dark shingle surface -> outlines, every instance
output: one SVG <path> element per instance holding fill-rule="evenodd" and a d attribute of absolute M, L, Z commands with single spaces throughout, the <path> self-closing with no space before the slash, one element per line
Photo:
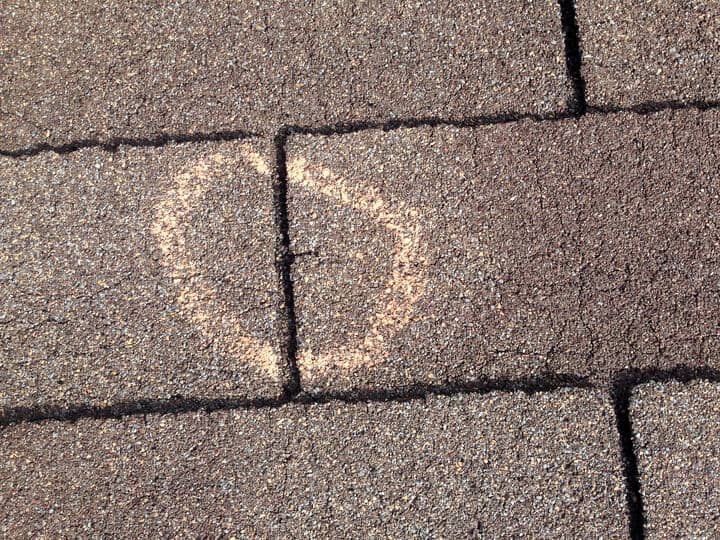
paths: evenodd
<path fill-rule="evenodd" d="M 625 534 L 624 495 L 611 405 L 596 391 L 565 390 L 528 396 L 521 393 L 462 396 L 404 402 L 289 406 L 277 409 L 126 418 L 122 420 L 82 420 L 75 423 L 48 422 L 10 426 L 0 431 L 0 533 L 13 537 L 47 534 L 54 536 L 139 535 L 274 537 L 461 537 L 503 534 L 510 536 L 619 538 Z"/>
<path fill-rule="evenodd" d="M 552 370 L 606 381 L 622 368 L 670 367 L 685 363 L 718 365 L 720 300 L 716 282 L 720 266 L 720 180 L 717 174 L 720 113 L 691 111 L 643 116 L 632 114 L 588 116 L 579 121 L 523 122 L 470 129 L 436 128 L 362 132 L 343 136 L 294 136 L 289 140 L 288 163 L 290 234 L 297 257 L 293 267 L 299 339 L 298 360 L 306 390 L 341 389 L 494 377 L 524 377 Z"/>
<path fill-rule="evenodd" d="M 631 405 L 631 415 L 635 436 L 635 446 L 638 462 L 648 538 L 717 538 L 720 534 L 720 386 L 703 380 L 685 384 L 679 382 L 646 384 L 635 388 Z"/>
<path fill-rule="evenodd" d="M 5 194 L 0 206 L 0 407 L 77 403 L 100 404 L 138 398 L 165 398 L 178 394 L 196 397 L 249 397 L 277 395 L 281 386 L 276 341 L 275 316 L 278 298 L 274 258 L 275 235 L 270 174 L 257 172 L 252 157 L 268 149 L 258 141 L 167 146 L 162 148 L 122 148 L 113 153 L 91 148 L 64 155 L 45 153 L 29 159 L 0 159 L 0 191 Z"/>
<path fill-rule="evenodd" d="M 654 378 L 712 376 L 720 366 L 720 176 L 720 111 L 716 110 L 720 99 L 720 11 L 713 1 L 563 1 L 547 0 L 400 3 L 388 1 L 258 2 L 19 2 L 0 4 L 0 157 L 0 176 L 0 537 L 20 537 L 526 537 L 619 538 L 632 536 L 708 538 L 720 536 L 719 386 L 708 382 L 633 385 Z M 288 180 L 291 254 L 275 259 L 273 248 L 287 241 L 283 181 Z M 647 116 L 603 112 L 663 110 L 686 109 Z M 578 120 L 552 120 L 586 108 L 593 114 Z M 276 137 L 241 141 L 249 133 Z M 583 387 L 548 392 L 562 383 Z"/>
<path fill-rule="evenodd" d="M 559 8 L 554 0 L 530 0 L 416 3 L 335 1 L 306 3 L 270 2 L 166 2 L 152 6 L 138 2 L 116 1 L 99 4 L 76 1 L 55 2 L 3 2 L 0 12 L 0 66 L 2 150 L 13 149 L 47 141 L 57 144 L 79 138 L 131 136 L 146 137 L 167 133 L 241 129 L 272 134 L 279 124 L 322 124 L 342 121 L 427 116 L 459 117 L 514 112 L 546 113 L 563 109 L 567 91 Z"/>
<path fill-rule="evenodd" d="M 685 101 L 720 101 L 720 4 L 712 0 L 635 1 L 631 0 L 579 0 L 576 5 L 583 53 L 582 72 L 587 84 L 587 98 L 589 106 L 629 106 L 644 102 Z"/>

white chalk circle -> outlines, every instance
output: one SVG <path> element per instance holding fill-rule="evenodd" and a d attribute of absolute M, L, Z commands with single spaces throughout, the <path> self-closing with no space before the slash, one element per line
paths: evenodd
<path fill-rule="evenodd" d="M 320 375 L 337 368 L 345 371 L 376 366 L 388 358 L 387 344 L 393 336 L 410 322 L 415 304 L 425 292 L 427 260 L 420 254 L 422 227 L 418 211 L 403 203 L 391 207 L 374 187 L 355 182 L 349 182 L 326 167 L 309 163 L 302 157 L 288 162 L 288 182 L 320 194 L 330 200 L 362 212 L 396 237 L 392 259 L 391 273 L 384 291 L 378 295 L 376 302 L 380 307 L 371 319 L 369 332 L 362 340 L 338 345 L 326 351 L 299 350 L 297 357 L 298 365 L 304 376 Z M 169 269 L 177 290 L 178 302 L 183 313 L 210 339 L 216 340 L 219 328 L 232 330 L 219 353 L 229 354 L 239 362 L 258 367 L 275 380 L 279 377 L 278 358 L 270 344 L 246 334 L 241 323 L 223 304 L 197 264 L 189 258 L 185 239 L 190 215 L 211 183 L 222 175 L 222 168 L 233 162 L 225 156 L 219 153 L 200 160 L 175 178 L 172 186 L 158 206 L 152 232 L 157 239 L 163 256 L 163 264 Z M 262 176 L 270 175 L 270 164 L 247 143 L 240 146 L 240 158 Z"/>

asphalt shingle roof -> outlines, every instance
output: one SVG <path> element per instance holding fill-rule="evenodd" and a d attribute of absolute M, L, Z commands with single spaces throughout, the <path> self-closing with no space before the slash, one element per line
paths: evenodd
<path fill-rule="evenodd" d="M 711 537 L 717 526 L 719 334 L 720 189 L 717 6 L 708 1 L 623 2 L 530 0 L 422 3 L 243 2 L 171 2 L 154 7 L 135 2 L 4 2 L 0 8 L 0 445 L 0 535 L 11 536 L 444 537 Z"/>

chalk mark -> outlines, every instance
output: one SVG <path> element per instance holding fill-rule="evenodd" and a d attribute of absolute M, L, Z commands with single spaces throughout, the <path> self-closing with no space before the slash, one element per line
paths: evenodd
<path fill-rule="evenodd" d="M 195 261 L 190 259 L 185 237 L 190 216 L 209 186 L 223 176 L 221 167 L 232 164 L 232 160 L 219 152 L 200 160 L 173 179 L 173 184 L 156 208 L 156 218 L 152 226 L 152 233 L 156 238 L 163 256 L 162 263 L 170 272 L 170 276 L 177 291 L 177 299 L 181 310 L 201 331 L 212 343 L 213 350 L 221 355 L 228 355 L 239 362 L 260 368 L 267 376 L 276 381 L 280 378 L 278 356 L 270 343 L 247 334 L 241 322 L 218 296 L 218 292 L 209 282 Z M 261 175 L 269 175 L 269 167 L 262 161 L 246 160 Z M 241 145 L 243 158 L 254 155 L 249 142 Z M 220 335 L 229 336 L 221 338 L 222 344 L 217 343 Z"/>

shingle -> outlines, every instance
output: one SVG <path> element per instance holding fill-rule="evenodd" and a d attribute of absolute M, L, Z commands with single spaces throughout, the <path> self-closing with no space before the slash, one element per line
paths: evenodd
<path fill-rule="evenodd" d="M 590 106 L 629 106 L 645 103 L 675 101 L 694 101 L 707 102 L 720 100 L 720 4 L 711 0 L 634 1 L 630 0 L 577 0 L 577 13 L 583 56 L 582 73 L 586 82 L 587 99 Z"/>
<path fill-rule="evenodd" d="M 678 382 L 645 384 L 635 388 L 631 403 L 631 418 L 634 435 L 634 444 L 640 476 L 647 538 L 717 538 L 720 534 L 720 385 L 702 380 L 685 384 Z"/>
<path fill-rule="evenodd" d="M 0 167 L 0 255 L 0 408 L 87 403 L 99 405 L 123 400 L 167 398 L 178 395 L 198 397 L 251 397 L 277 395 L 283 378 L 278 362 L 275 319 L 279 295 L 274 263 L 275 234 L 270 171 L 256 168 L 268 150 L 262 142 L 242 142 L 171 145 L 160 148 L 120 148 L 113 153 L 91 148 L 63 155 L 46 153 L 27 159 L 1 158 Z"/>
<path fill-rule="evenodd" d="M 296 257 L 293 267 L 298 336 L 298 361 L 306 390 L 335 389 L 537 376 L 549 371 L 606 381 L 623 368 L 671 367 L 679 364 L 718 365 L 720 301 L 717 285 L 720 261 L 719 113 L 690 111 L 648 115 L 589 115 L 578 121 L 520 122 L 469 129 L 447 127 L 365 131 L 343 136 L 291 136 L 288 151 L 290 237 Z"/>
<path fill-rule="evenodd" d="M 554 0 L 528 0 L 418 3 L 334 1 L 291 3 L 279 1 L 198 2 L 187 0 L 150 5 L 141 2 L 115 1 L 98 4 L 74 0 L 61 2 L 5 1 L 0 9 L 0 65 L 2 150 L 15 149 L 47 141 L 58 145 L 76 139 L 119 137 L 151 137 L 161 133 L 204 132 L 229 129 L 271 133 L 281 124 L 322 124 L 346 121 L 431 116 L 459 117 L 511 113 L 548 113 L 564 109 L 567 90 L 559 7 Z"/>
<path fill-rule="evenodd" d="M 511 536 L 619 538 L 625 534 L 624 492 L 612 409 L 604 396 L 595 391 L 563 390 L 554 393 L 470 395 L 401 402 L 283 406 L 279 408 L 125 418 L 121 420 L 84 419 L 73 423 L 50 422 L 14 425 L 0 430 L 0 533 L 10 536 L 94 536 L 109 532 L 115 536 L 202 536 L 344 538 Z"/>

